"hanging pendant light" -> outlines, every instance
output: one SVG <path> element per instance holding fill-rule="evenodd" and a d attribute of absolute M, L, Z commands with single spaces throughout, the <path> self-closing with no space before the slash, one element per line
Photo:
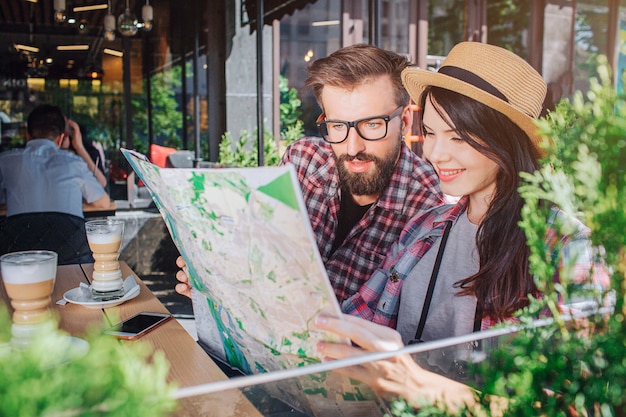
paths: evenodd
<path fill-rule="evenodd" d="M 105 14 L 104 21 L 104 31 L 105 29 L 104 36 L 105 40 L 111 41 L 115 40 L 116 34 L 115 36 L 116 22 L 115 16 L 111 12 L 111 5 L 109 0 L 108 3 L 108 12 L 106 16 Z"/>
<path fill-rule="evenodd" d="M 115 40 L 116 36 L 115 33 L 116 25 L 116 21 L 115 16 L 109 13 L 104 17 L 104 28 L 105 30 L 104 37 L 107 41 L 111 41 Z"/>
<path fill-rule="evenodd" d="M 61 23 L 65 22 L 67 19 L 66 8 L 66 4 L 65 0 L 54 0 L 53 4 L 54 6 L 54 18 L 56 22 Z"/>
<path fill-rule="evenodd" d="M 138 29 L 138 21 L 135 15 L 130 11 L 129 4 L 129 0 L 126 0 L 126 9 L 123 14 L 120 15 L 118 19 L 118 28 L 120 32 L 123 36 L 132 36 L 136 34 Z"/>
<path fill-rule="evenodd" d="M 153 9 L 151 5 L 149 4 L 149 0 L 146 0 L 146 4 L 142 7 L 143 30 L 147 31 L 151 31 L 151 30 L 153 26 Z"/>

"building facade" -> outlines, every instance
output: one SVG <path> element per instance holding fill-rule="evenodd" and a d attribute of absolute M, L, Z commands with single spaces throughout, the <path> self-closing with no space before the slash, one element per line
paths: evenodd
<path fill-rule="evenodd" d="M 492 43 L 515 51 L 541 72 L 549 86 L 549 105 L 588 87 L 589 78 L 595 75 L 595 58 L 605 54 L 614 72 L 621 74 L 626 58 L 626 0 L 339 0 L 291 0 L 197 0 L 181 2 L 154 0 L 152 28 L 127 37 L 116 31 L 115 40 L 106 39 L 102 24 L 105 13 L 122 14 L 125 3 L 113 0 L 108 10 L 74 15 L 92 26 L 81 34 L 68 23 L 49 22 L 54 12 L 40 0 L 28 6 L 18 2 L 28 24 L 20 24 L 16 15 L 0 9 L 1 50 L 12 50 L 0 67 L 0 106 L 4 143 L 19 143 L 27 113 L 39 102 L 52 101 L 89 128 L 92 138 L 103 141 L 111 151 L 122 145 L 147 152 L 150 144 L 195 150 L 197 159 L 216 161 L 223 134 L 228 131 L 235 140 L 244 133 L 252 139 L 275 140 L 280 136 L 279 77 L 286 77 L 289 87 L 301 91 L 309 62 L 344 46 L 363 42 L 373 44 L 407 55 L 415 65 L 435 69 L 455 43 L 466 40 Z M 302 118 L 306 133 L 315 133 L 314 121 L 319 112 L 310 92 L 300 91 Z M 61 43 L 88 44 L 87 52 L 74 51 L 72 60 L 58 54 L 50 59 L 45 54 Z M 130 1 L 130 10 L 140 17 L 145 0 Z M 31 42 L 38 52 L 16 49 Z M 46 61 L 65 59 L 64 68 Z M 8 64 L 18 56 L 23 68 Z M 91 2 L 76 0 L 67 6 L 77 6 Z M 621 88 L 620 77 L 615 77 L 616 88 Z M 7 7 L 19 1 L 9 0 Z"/>

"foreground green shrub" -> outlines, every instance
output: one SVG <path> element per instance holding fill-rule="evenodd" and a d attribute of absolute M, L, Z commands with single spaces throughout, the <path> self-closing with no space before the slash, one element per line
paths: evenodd
<path fill-rule="evenodd" d="M 166 382 L 169 365 L 160 351 L 150 356 L 148 346 L 141 343 L 121 344 L 117 339 L 95 333 L 86 337 L 90 347 L 87 352 L 73 352 L 68 336 L 57 330 L 55 322 L 51 321 L 37 334 L 28 349 L 14 349 L 10 343 L 11 322 L 4 306 L 0 305 L 0 416 L 22 417 L 42 416 L 51 417 L 93 416 L 166 416 L 173 410 L 176 404 L 172 397 L 174 386 Z"/>

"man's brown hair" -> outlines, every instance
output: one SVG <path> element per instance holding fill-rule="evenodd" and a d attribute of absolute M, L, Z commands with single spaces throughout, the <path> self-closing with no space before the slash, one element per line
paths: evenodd
<path fill-rule="evenodd" d="M 393 87 L 389 94 L 393 94 L 397 106 L 406 106 L 409 102 L 409 96 L 401 81 L 401 71 L 409 65 L 409 60 L 405 57 L 394 52 L 366 44 L 358 44 L 339 49 L 327 57 L 317 59 L 308 66 L 309 76 L 303 85 L 307 88 L 311 88 L 318 103 L 323 108 L 321 96 L 324 86 L 330 86 L 351 89 L 385 75 L 390 77 Z"/>

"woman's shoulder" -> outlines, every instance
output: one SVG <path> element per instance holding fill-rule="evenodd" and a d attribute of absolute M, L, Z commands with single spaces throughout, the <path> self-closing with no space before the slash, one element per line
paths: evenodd
<path fill-rule="evenodd" d="M 468 197 L 466 196 L 460 198 L 455 201 L 452 199 L 446 200 L 446 203 L 436 207 L 430 209 L 424 213 L 428 217 L 435 223 L 443 222 L 448 221 L 455 221 L 459 216 L 462 213 L 466 210 L 468 203 Z"/>
<path fill-rule="evenodd" d="M 436 230 L 443 230 L 445 222 L 450 221 L 455 221 L 462 212 L 464 212 L 467 206 L 467 198 L 463 197 L 456 203 L 443 204 L 432 208 L 415 216 L 408 222 L 400 236 L 401 241 L 421 239 L 432 234 Z"/>

